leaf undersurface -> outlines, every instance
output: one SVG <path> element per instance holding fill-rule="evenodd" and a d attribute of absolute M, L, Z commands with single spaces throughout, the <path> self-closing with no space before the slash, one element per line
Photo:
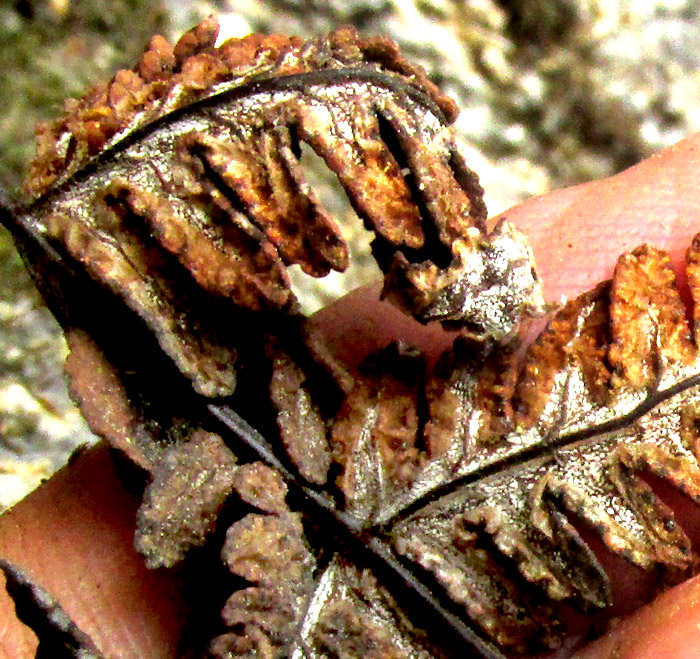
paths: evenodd
<path fill-rule="evenodd" d="M 543 312 L 541 292 L 526 239 L 505 222 L 488 233 L 479 184 L 461 157 L 449 127 L 456 108 L 385 39 L 364 38 L 346 29 L 312 41 L 257 35 L 215 46 L 217 25 L 210 19 L 186 34 L 174 48 L 156 36 L 133 71 L 120 71 L 109 83 L 68 104 L 66 117 L 42 128 L 26 206 L 4 212 L 36 281 L 66 331 L 71 351 L 67 364 L 74 395 L 91 427 L 140 466 L 146 483 L 135 543 L 152 568 L 186 564 L 191 575 L 213 550 L 224 574 L 200 608 L 209 615 L 197 641 L 200 653 L 213 657 L 380 658 L 529 655 L 559 647 L 569 635 L 563 608 L 590 615 L 613 606 L 610 582 L 601 561 L 601 546 L 669 584 L 690 576 L 697 564 L 690 541 L 656 490 L 661 480 L 700 504 L 698 323 L 700 239 L 688 249 L 687 276 L 694 305 L 689 321 L 667 255 L 645 245 L 620 258 L 613 278 L 552 312 L 545 329 L 527 349 L 520 344 L 531 314 Z M 400 340 L 367 357 L 357 369 L 341 364 L 297 312 L 286 268 L 295 264 L 314 277 L 347 267 L 348 245 L 300 160 L 300 144 L 309 145 L 335 174 L 362 221 L 374 233 L 373 254 L 386 275 L 383 295 L 422 322 L 438 320 L 463 332 L 435 365 Z"/>

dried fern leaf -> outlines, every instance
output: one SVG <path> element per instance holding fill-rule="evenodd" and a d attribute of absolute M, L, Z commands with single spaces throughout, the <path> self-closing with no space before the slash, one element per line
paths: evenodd
<path fill-rule="evenodd" d="M 66 117 L 39 130 L 39 154 L 26 189 L 34 196 L 15 221 L 48 240 L 79 280 L 81 268 L 91 276 L 90 303 L 119 312 L 112 327 L 66 322 L 74 352 L 69 364 L 75 394 L 93 427 L 147 471 L 150 481 L 139 517 L 138 544 L 153 567 L 193 560 L 193 548 L 215 543 L 226 529 L 220 552 L 227 570 L 239 580 L 223 606 L 223 629 L 206 642 L 212 656 L 420 658 L 473 655 L 494 659 L 504 652 L 527 655 L 559 645 L 567 634 L 562 605 L 587 613 L 608 609 L 613 595 L 595 543 L 671 584 L 695 571 L 697 562 L 690 541 L 654 488 L 660 479 L 700 504 L 698 331 L 700 236 L 688 251 L 687 277 L 694 304 L 691 327 L 667 255 L 645 246 L 621 257 L 613 279 L 563 306 L 523 357 L 516 342 L 503 341 L 519 331 L 524 313 L 541 308 L 541 294 L 526 241 L 506 223 L 487 234 L 481 190 L 459 155 L 448 125 L 455 107 L 386 40 L 364 38 L 347 29 L 310 41 L 256 35 L 215 46 L 217 27 L 210 19 L 184 36 L 174 48 L 155 37 L 138 66 L 67 106 Z M 294 263 L 315 277 L 347 266 L 347 247 L 298 158 L 305 142 L 333 169 L 361 218 L 377 235 L 372 250 L 386 273 L 385 295 L 423 322 L 437 318 L 466 332 L 432 370 L 409 345 L 389 345 L 332 385 L 317 372 L 324 356 L 304 343 L 293 298 L 285 268 Z M 251 388 L 215 405 L 201 396 L 229 396 L 235 387 L 237 361 Z M 228 405 L 260 421 L 267 440 L 254 431 Z M 133 331 L 134 346 L 120 346 L 122 323 Z M 47 274 L 28 250 L 37 277 Z"/>
<path fill-rule="evenodd" d="M 423 427 L 393 423 L 403 431 L 386 444 L 386 419 L 393 415 L 409 418 L 399 397 L 380 395 L 396 376 L 394 353 L 385 356 L 372 384 L 358 384 L 362 391 L 352 409 L 362 410 L 360 423 L 352 423 L 352 410 L 347 406 L 333 424 L 333 446 L 344 472 L 338 482 L 345 497 L 345 508 L 366 528 L 390 533 L 395 551 L 432 574 L 498 644 L 529 652 L 558 645 L 560 639 L 559 608 L 551 603 L 564 602 L 585 612 L 612 605 L 608 578 L 580 529 L 598 535 L 608 550 L 647 570 L 656 570 L 664 583 L 674 583 L 694 572 L 697 562 L 685 532 L 677 525 L 672 511 L 656 494 L 644 474 L 666 482 L 700 504 L 700 468 L 697 451 L 700 362 L 667 255 L 645 246 L 620 258 L 613 281 L 566 304 L 529 351 L 515 387 L 493 386 L 490 398 L 479 387 L 498 359 L 483 360 L 473 351 L 461 359 L 453 357 L 442 386 L 429 386 L 429 418 Z M 697 240 L 688 254 L 688 277 L 697 277 Z M 493 426 L 493 397 L 502 397 L 497 427 Z M 409 473 L 394 473 L 411 454 Z"/>
<path fill-rule="evenodd" d="M 541 307 L 541 294 L 526 241 L 508 224 L 487 235 L 481 188 L 459 153 L 448 125 L 457 111 L 426 77 L 425 73 L 402 60 L 393 42 L 380 38 L 364 38 L 347 29 L 307 42 L 292 38 L 254 35 L 215 46 L 218 25 L 211 18 L 184 35 L 174 48 L 156 36 L 133 71 L 123 71 L 79 100 L 66 103 L 66 116 L 38 129 L 38 154 L 25 187 L 34 200 L 18 213 L 20 223 L 34 227 L 61 253 L 83 266 L 92 278 L 115 293 L 146 322 L 164 350 L 203 395 L 223 396 L 233 391 L 240 310 L 291 313 L 297 308 L 285 268 L 294 263 L 314 277 L 346 269 L 349 253 L 338 226 L 320 202 L 312 180 L 300 164 L 300 143 L 307 143 L 336 174 L 362 221 L 377 234 L 373 250 L 387 276 L 385 295 L 423 321 L 438 319 L 458 324 L 484 337 L 508 337 L 522 313 Z"/>
<path fill-rule="evenodd" d="M 644 570 L 654 571 L 661 586 L 675 583 L 697 571 L 697 559 L 686 534 L 651 484 L 662 481 L 700 504 L 700 468 L 697 451 L 700 368 L 696 347 L 666 254 L 645 246 L 621 257 L 612 280 L 571 301 L 556 314 L 514 370 L 518 357 L 512 346 L 475 344 L 461 340 L 429 373 L 419 352 L 396 344 L 366 359 L 327 433 L 333 462 L 328 474 L 341 473 L 325 485 L 331 495 L 337 487 L 343 501 L 337 518 L 368 547 L 379 548 L 406 562 L 420 584 L 449 597 L 480 630 L 505 652 L 526 655 L 559 647 L 569 631 L 562 615 L 562 606 L 590 615 L 612 607 L 611 585 L 591 536 L 609 550 Z M 296 635 L 280 646 L 280 631 L 258 626 L 250 638 L 272 638 L 276 651 L 268 656 L 352 656 L 352 638 L 372 636 L 362 648 L 381 652 L 384 645 L 370 634 L 375 613 L 365 620 L 358 602 L 353 613 L 363 622 L 334 651 L 302 643 Z M 303 377 L 277 347 L 273 352 L 272 399 L 280 415 L 281 436 L 289 430 L 289 418 L 303 419 L 311 401 L 277 394 L 283 373 L 303 383 Z M 440 656 L 443 651 L 426 643 L 414 616 L 390 634 L 395 639 L 413 639 L 395 657 Z M 320 538 L 306 535 L 310 545 L 331 552 L 334 570 L 347 561 L 343 541 L 327 534 Z M 381 569 L 360 554 L 352 557 L 381 586 L 389 583 L 391 562 Z M 325 601 L 317 616 L 304 622 L 305 638 L 317 638 L 324 628 L 321 618 L 335 606 Z M 693 295 L 697 295 L 697 239 L 688 253 L 687 273 Z M 306 601 L 317 602 L 326 585 L 321 569 L 307 586 Z M 316 426 L 311 446 L 325 439 Z M 276 612 L 289 592 L 268 607 Z M 231 621 L 244 617 L 240 603 Z M 305 454 L 299 468 L 312 469 Z M 296 462 L 295 453 L 285 445 L 289 459 Z M 479 656 L 498 656 L 481 648 Z"/>

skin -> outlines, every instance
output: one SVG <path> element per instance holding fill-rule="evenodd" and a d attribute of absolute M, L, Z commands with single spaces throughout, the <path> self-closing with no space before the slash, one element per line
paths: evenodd
<path fill-rule="evenodd" d="M 139 499 L 123 488 L 104 446 L 85 453 L 0 519 L 0 555 L 28 572 L 61 602 L 79 626 L 89 633 L 107 657 L 164 659 L 176 656 L 176 644 L 185 609 L 173 572 L 146 570 L 132 546 L 134 518 Z M 504 215 L 530 236 L 548 301 L 577 295 L 612 274 L 617 257 L 645 241 L 670 253 L 682 286 L 684 253 L 700 226 L 700 135 L 696 135 L 615 177 L 560 191 L 525 202 Z M 581 658 L 657 659 L 695 657 L 700 643 L 700 577 L 677 586 L 614 625 L 604 637 L 578 653 Z M 351 363 L 390 340 L 400 338 L 418 346 L 434 357 L 451 343 L 452 337 L 435 328 L 422 328 L 376 298 L 376 291 L 362 288 L 315 316 L 316 327 L 330 338 L 331 350 Z M 33 657 L 36 643 L 31 632 L 17 621 L 7 594 L 0 591 L 0 657 L 19 659 Z M 629 610 L 648 597 L 654 583 L 619 560 L 609 559 L 617 599 Z M 700 540 L 698 510 L 680 497 L 675 499 L 680 523 Z"/>

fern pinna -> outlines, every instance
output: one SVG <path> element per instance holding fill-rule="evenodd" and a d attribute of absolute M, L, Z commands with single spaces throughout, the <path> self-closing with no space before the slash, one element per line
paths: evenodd
<path fill-rule="evenodd" d="M 531 318 L 547 313 L 527 239 L 505 221 L 488 232 L 481 188 L 460 154 L 449 126 L 458 111 L 419 70 L 402 59 L 392 41 L 341 30 L 316 40 L 254 35 L 216 45 L 217 21 L 208 18 L 173 46 L 155 36 L 138 64 L 68 105 L 65 117 L 38 129 L 38 153 L 25 188 L 30 201 L 3 214 L 43 295 L 66 331 L 71 351 L 67 364 L 74 395 L 92 428 L 141 467 L 146 484 L 135 543 L 151 567 L 170 567 L 187 561 L 196 575 L 197 547 L 215 544 L 234 585 L 214 603 L 221 613 L 194 642 L 198 652 L 217 657 L 418 657 L 526 655 L 558 647 L 568 633 L 561 607 L 591 613 L 611 607 L 610 583 L 590 539 L 672 584 L 691 573 L 696 562 L 688 539 L 649 483 L 650 477 L 665 480 L 699 502 L 697 336 L 689 324 L 666 255 L 644 246 L 620 258 L 614 278 L 553 311 L 546 328 L 528 348 L 521 344 Z M 383 296 L 422 322 L 438 321 L 460 332 L 452 349 L 430 366 L 417 350 L 399 341 L 368 356 L 357 369 L 340 363 L 299 313 L 286 268 L 295 265 L 316 278 L 348 266 L 348 248 L 338 225 L 317 194 L 313 172 L 301 165 L 301 147 L 310 147 L 336 176 L 359 217 L 374 234 L 372 253 L 385 275 Z M 688 250 L 687 278 L 697 304 L 699 242 Z M 50 597 L 30 582 L 15 599 L 45 601 Z M 18 584 L 27 584 L 20 572 L 4 566 Z"/>

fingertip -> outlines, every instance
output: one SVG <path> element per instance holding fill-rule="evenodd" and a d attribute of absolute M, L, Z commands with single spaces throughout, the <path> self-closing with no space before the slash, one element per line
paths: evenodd
<path fill-rule="evenodd" d="M 349 367 L 356 367 L 367 355 L 399 339 L 423 351 L 430 362 L 452 345 L 456 332 L 446 332 L 438 322 L 423 325 L 386 301 L 380 299 L 381 283 L 357 289 L 319 311 L 307 320 L 307 328 L 316 344 L 321 344 L 328 355 Z"/>
<path fill-rule="evenodd" d="M 633 615 L 620 620 L 601 638 L 576 653 L 573 659 L 600 659 L 616 657 L 614 659 L 696 659 L 700 645 L 700 577 L 696 577 L 665 592 L 653 602 L 639 610 Z"/>
<path fill-rule="evenodd" d="M 175 574 L 162 570 L 147 570 L 141 557 L 132 546 L 138 498 L 125 490 L 118 477 L 107 447 L 101 445 L 85 452 L 41 487 L 0 518 L 0 556 L 24 571 L 56 599 L 74 621 L 106 655 L 133 658 L 148 656 L 154 659 L 166 659 L 177 654 L 177 643 L 186 608 L 178 589 Z M 1 613 L 0 624 L 7 627 L 6 641 L 0 636 L 0 649 L 14 658 L 34 656 L 18 654 L 12 643 L 24 643 L 21 651 L 25 653 L 27 631 L 12 614 L 9 619 Z M 3 611 L 12 612 L 11 602 Z"/>
<path fill-rule="evenodd" d="M 645 243 L 668 252 L 677 270 L 682 271 L 686 251 L 693 237 L 700 229 L 700 134 L 685 139 L 672 147 L 611 178 L 576 186 L 527 201 L 503 214 L 530 238 L 547 300 L 557 302 L 563 296 L 572 297 L 611 277 L 619 256 Z"/>

